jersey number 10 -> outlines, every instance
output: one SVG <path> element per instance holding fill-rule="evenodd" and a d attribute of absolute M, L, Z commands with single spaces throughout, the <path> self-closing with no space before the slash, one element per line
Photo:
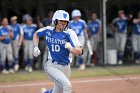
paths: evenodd
<path fill-rule="evenodd" d="M 52 44 L 51 47 L 52 47 L 52 51 L 55 52 L 59 52 L 60 51 L 60 47 L 61 46 Z"/>

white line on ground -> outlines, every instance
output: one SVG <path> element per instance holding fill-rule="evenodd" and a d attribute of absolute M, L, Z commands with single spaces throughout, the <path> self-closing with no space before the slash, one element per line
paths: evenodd
<path fill-rule="evenodd" d="M 99 82 L 103 82 L 114 81 L 125 80 L 129 80 L 127 79 L 132 80 L 136 80 L 140 79 L 140 77 L 129 77 L 127 78 L 117 78 L 103 79 L 99 79 L 93 80 L 95 79 L 91 80 L 74 80 L 70 82 L 75 83 L 88 83 Z M 33 83 L 31 84 L 18 84 L 4 85 L 0 85 L 1 90 L 3 88 L 10 88 L 21 87 L 25 87 L 38 86 L 49 85 L 53 83 Z"/>

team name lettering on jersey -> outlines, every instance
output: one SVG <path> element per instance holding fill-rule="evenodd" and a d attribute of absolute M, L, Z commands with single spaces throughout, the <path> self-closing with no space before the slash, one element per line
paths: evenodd
<path fill-rule="evenodd" d="M 49 37 L 46 36 L 46 40 L 49 42 L 56 44 L 65 44 L 67 41 L 66 40 L 62 40 Z"/>

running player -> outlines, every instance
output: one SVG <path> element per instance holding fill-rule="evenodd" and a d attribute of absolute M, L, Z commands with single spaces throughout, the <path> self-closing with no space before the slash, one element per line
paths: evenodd
<path fill-rule="evenodd" d="M 82 49 L 80 43 L 76 34 L 72 29 L 68 29 L 67 26 L 69 22 L 69 15 L 66 11 L 62 10 L 57 10 L 54 14 L 52 20 L 54 22 L 54 26 L 48 26 L 40 29 L 36 32 L 35 33 L 33 38 L 34 46 L 34 50 L 33 52 L 34 56 L 38 56 L 40 55 L 40 51 L 38 47 L 39 39 L 39 37 L 44 37 L 46 41 L 46 43 L 48 47 L 49 54 L 48 57 L 48 61 L 45 63 L 44 68 L 45 72 L 48 76 L 55 84 L 53 89 L 49 90 L 43 90 L 42 93 L 72 93 L 71 84 L 69 79 L 71 71 L 70 70 L 70 64 L 72 61 L 72 54 L 81 55 L 82 53 Z"/>

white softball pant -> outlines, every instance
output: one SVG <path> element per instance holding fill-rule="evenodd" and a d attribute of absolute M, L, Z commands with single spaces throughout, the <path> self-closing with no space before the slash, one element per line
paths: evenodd
<path fill-rule="evenodd" d="M 18 58 L 19 56 L 18 57 L 20 47 L 18 46 L 19 40 L 13 40 L 12 43 L 12 48 L 14 52 L 13 53 L 14 58 Z"/>
<path fill-rule="evenodd" d="M 118 51 L 124 51 L 126 43 L 127 38 L 127 34 L 125 33 L 121 33 L 115 32 L 115 36 L 116 44 Z"/>
<path fill-rule="evenodd" d="M 33 44 L 32 40 L 24 40 L 24 59 L 25 61 L 29 59 L 33 59 Z"/>
<path fill-rule="evenodd" d="M 85 36 L 78 36 L 78 38 L 83 49 L 83 55 L 77 57 L 82 57 L 83 58 L 83 62 L 87 61 L 86 60 L 88 49 L 87 48 Z"/>
<path fill-rule="evenodd" d="M 70 65 L 68 65 L 64 66 L 52 63 L 50 62 L 52 61 L 48 61 L 47 63 L 46 61 L 44 68 L 45 72 L 48 76 L 51 81 L 54 82 L 54 86 L 53 91 L 52 93 L 71 93 L 72 89 L 71 84 L 69 79 L 70 77 L 71 72 L 70 67 Z"/>
<path fill-rule="evenodd" d="M 140 35 L 133 34 L 132 37 L 132 45 L 134 52 L 140 52 Z"/>
<path fill-rule="evenodd" d="M 13 62 L 13 53 L 11 43 L 10 44 L 6 44 L 2 43 L 0 44 L 1 48 L 0 46 L 1 50 L 0 49 L 1 60 L 1 64 L 5 64 L 6 60 L 7 57 L 8 60 L 8 64 L 13 64 L 10 62 Z"/>

